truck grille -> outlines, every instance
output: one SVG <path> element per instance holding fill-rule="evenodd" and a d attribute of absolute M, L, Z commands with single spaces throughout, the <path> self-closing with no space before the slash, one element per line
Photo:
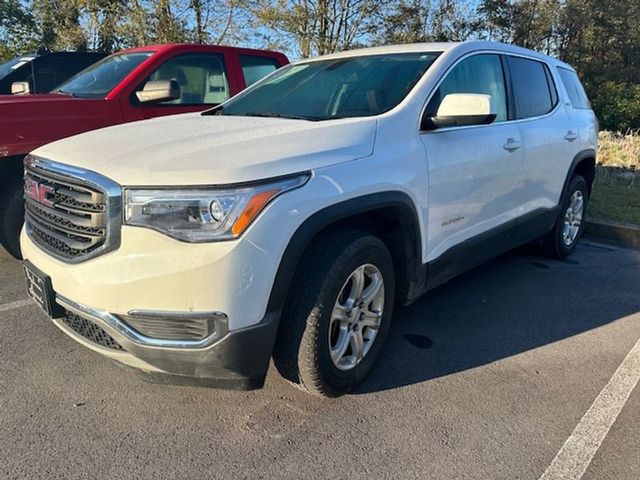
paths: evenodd
<path fill-rule="evenodd" d="M 30 156 L 25 161 L 25 218 L 28 235 L 37 245 L 58 258 L 70 262 L 81 261 L 111 248 L 115 248 L 119 242 L 119 231 L 115 232 L 115 227 L 119 228 L 120 200 L 120 188 L 114 188 L 114 183 L 94 173 L 57 164 Z M 117 198 L 110 198 L 109 189 L 114 191 Z"/>

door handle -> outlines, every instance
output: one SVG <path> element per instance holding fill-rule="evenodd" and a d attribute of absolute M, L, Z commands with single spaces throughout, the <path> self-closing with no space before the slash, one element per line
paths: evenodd
<path fill-rule="evenodd" d="M 569 142 L 572 142 L 579 138 L 579 135 L 575 132 L 571 130 L 569 130 L 563 138 Z"/>
<path fill-rule="evenodd" d="M 510 152 L 513 152 L 521 148 L 522 145 L 521 142 L 517 141 L 512 138 L 509 138 L 505 144 L 503 146 L 504 149 Z"/>

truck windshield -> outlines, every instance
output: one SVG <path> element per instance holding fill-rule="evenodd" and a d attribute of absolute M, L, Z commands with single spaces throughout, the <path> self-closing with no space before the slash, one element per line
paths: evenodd
<path fill-rule="evenodd" d="M 393 108 L 401 102 L 438 57 L 439 52 L 372 55 L 312 61 L 290 65 L 269 76 L 244 93 L 236 96 L 209 114 L 293 118 L 309 120 L 326 120 L 340 118 L 378 115 Z"/>
<path fill-rule="evenodd" d="M 5 77 L 15 70 L 28 63 L 35 59 L 36 55 L 30 56 L 23 56 L 17 57 L 4 63 L 0 64 L 0 79 Z"/>
<path fill-rule="evenodd" d="M 103 98 L 112 90 L 130 73 L 145 60 L 151 56 L 154 52 L 135 52 L 133 53 L 124 53 L 112 55 L 88 67 L 57 87 L 53 92 L 67 94 L 77 97 L 84 98 Z"/>

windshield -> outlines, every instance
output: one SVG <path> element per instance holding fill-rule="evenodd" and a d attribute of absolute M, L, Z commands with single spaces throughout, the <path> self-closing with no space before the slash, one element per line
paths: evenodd
<path fill-rule="evenodd" d="M 153 52 L 137 52 L 112 55 L 90 66 L 69 79 L 53 91 L 63 93 L 83 98 L 103 98 L 113 89 L 131 72 L 139 65 L 153 54 Z"/>
<path fill-rule="evenodd" d="M 15 70 L 28 63 L 35 59 L 36 55 L 31 56 L 23 56 L 17 57 L 4 63 L 0 64 L 0 79 L 5 77 Z"/>
<path fill-rule="evenodd" d="M 434 52 L 375 55 L 315 61 L 287 66 L 257 84 L 255 88 L 230 100 L 213 113 L 223 115 L 258 116 L 325 120 L 349 117 L 377 115 L 391 109 L 400 103 L 432 64 L 440 53 Z"/>

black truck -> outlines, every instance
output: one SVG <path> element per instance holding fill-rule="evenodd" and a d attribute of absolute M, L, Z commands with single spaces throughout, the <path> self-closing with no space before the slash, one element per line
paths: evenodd
<path fill-rule="evenodd" d="M 0 94 L 25 93 L 47 93 L 72 76 L 106 56 L 104 53 L 88 52 L 44 52 L 18 56 L 0 65 Z M 14 92 L 11 91 L 14 84 Z"/>

